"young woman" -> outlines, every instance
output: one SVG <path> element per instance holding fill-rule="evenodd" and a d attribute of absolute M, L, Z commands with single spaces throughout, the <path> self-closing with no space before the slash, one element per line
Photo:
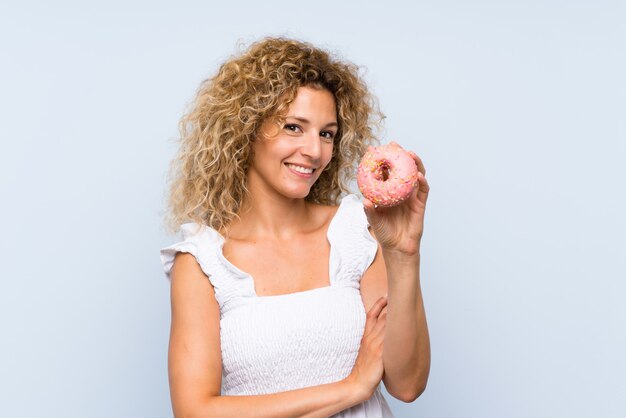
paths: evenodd
<path fill-rule="evenodd" d="M 167 278 L 171 279 L 172 319 L 169 352 L 169 376 L 173 409 L 176 417 L 393 417 L 379 387 L 381 379 L 392 396 L 409 403 L 425 390 L 430 368 L 430 345 L 419 279 L 420 247 L 428 188 L 421 159 L 411 152 L 420 172 L 418 190 L 401 205 L 383 209 L 350 193 L 348 184 L 365 149 L 376 140 L 373 132 L 382 116 L 353 64 L 342 62 L 310 44 L 282 38 L 265 38 L 224 63 L 214 77 L 202 83 L 192 107 L 181 121 L 181 149 L 172 167 L 169 226 L 182 229 L 183 240 L 160 250 Z"/>

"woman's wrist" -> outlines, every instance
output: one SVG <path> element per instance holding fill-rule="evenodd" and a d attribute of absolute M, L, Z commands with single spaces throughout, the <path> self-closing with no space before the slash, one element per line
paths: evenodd
<path fill-rule="evenodd" d="M 382 250 L 383 256 L 386 262 L 401 263 L 401 264 L 406 263 L 410 264 L 420 260 L 420 245 L 408 252 L 394 249 L 384 248 L 383 246 Z"/>
<path fill-rule="evenodd" d="M 364 401 L 370 398 L 372 394 L 365 386 L 356 381 L 349 376 L 338 382 L 342 385 L 345 396 L 353 401 L 355 405 Z"/>

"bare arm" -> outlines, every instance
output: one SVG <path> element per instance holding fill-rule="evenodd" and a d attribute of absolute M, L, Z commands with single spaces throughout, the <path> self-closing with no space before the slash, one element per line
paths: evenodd
<path fill-rule="evenodd" d="M 430 342 L 419 278 L 419 252 L 415 259 L 384 252 L 379 245 L 375 259 L 361 280 L 361 291 L 366 309 L 373 305 L 380 295 L 388 294 L 390 302 L 386 309 L 388 323 L 385 331 L 384 354 L 385 373 L 383 379 L 387 391 L 396 398 L 405 402 L 412 402 L 424 392 L 427 383 L 430 367 Z M 408 279 L 414 274 L 414 280 L 398 280 L 389 282 L 388 277 L 396 276 Z"/>
<path fill-rule="evenodd" d="M 177 418 L 206 417 L 271 417 L 275 418 L 290 417 L 325 418 L 366 400 L 371 395 L 352 380 L 347 380 L 289 391 L 265 395 L 239 396 L 220 396 L 222 364 L 221 359 L 219 309 L 212 285 L 192 255 L 178 252 L 171 272 L 171 302 L 172 314 L 168 366 L 171 396 L 174 414 Z"/>
<path fill-rule="evenodd" d="M 385 383 L 386 388 L 391 392 L 403 394 L 399 399 L 405 402 L 412 402 L 424 392 L 429 375 L 431 355 L 430 350 L 430 341 L 419 277 L 420 254 L 411 257 L 383 251 L 388 281 L 389 304 L 388 309 L 388 325 L 386 330 L 384 347 Z"/>

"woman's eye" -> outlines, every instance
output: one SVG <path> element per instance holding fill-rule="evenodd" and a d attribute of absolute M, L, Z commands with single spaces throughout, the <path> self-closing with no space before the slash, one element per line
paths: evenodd
<path fill-rule="evenodd" d="M 295 132 L 299 132 L 300 128 L 298 125 L 292 124 L 286 124 L 285 127 L 288 131 Z"/>
<path fill-rule="evenodd" d="M 328 140 L 332 140 L 334 137 L 336 135 L 332 132 L 328 131 L 325 131 L 320 134 L 323 138 L 324 138 Z"/>

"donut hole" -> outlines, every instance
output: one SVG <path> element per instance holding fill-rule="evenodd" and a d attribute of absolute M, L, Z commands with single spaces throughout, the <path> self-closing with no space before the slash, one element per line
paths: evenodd
<path fill-rule="evenodd" d="M 379 163 L 376 171 L 374 175 L 375 179 L 381 181 L 387 181 L 389 178 L 391 166 L 385 161 L 384 161 L 380 163 Z"/>

